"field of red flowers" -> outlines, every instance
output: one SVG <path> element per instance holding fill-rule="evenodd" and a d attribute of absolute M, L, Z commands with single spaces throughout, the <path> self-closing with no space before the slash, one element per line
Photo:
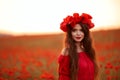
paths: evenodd
<path fill-rule="evenodd" d="M 4 36 L 0 37 L 0 80 L 57 80 L 58 77 L 58 73 L 57 72 L 58 68 L 57 59 L 60 53 L 61 49 L 63 45 L 64 34 L 55 34 L 51 35 L 43 35 L 25 36 Z M 99 62 L 100 66 L 100 76 L 101 80 L 120 80 L 120 39 L 119 35 L 120 33 L 120 29 L 118 30 L 100 31 L 92 32 L 93 42 L 93 44 L 95 48 L 97 54 L 97 58 Z"/>

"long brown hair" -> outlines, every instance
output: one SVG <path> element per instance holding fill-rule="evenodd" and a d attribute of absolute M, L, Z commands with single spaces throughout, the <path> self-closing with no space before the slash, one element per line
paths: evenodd
<path fill-rule="evenodd" d="M 77 76 L 75 75 L 77 75 L 78 67 L 78 56 L 76 48 L 75 41 L 73 39 L 71 34 L 72 28 L 69 24 L 68 26 L 68 31 L 66 33 L 65 43 L 65 47 L 68 48 L 68 51 L 70 59 L 70 76 L 71 78 L 69 79 L 73 80 L 77 80 Z M 81 43 L 83 46 L 84 50 L 92 61 L 93 61 L 94 65 L 94 70 L 95 68 L 94 73 L 96 79 L 98 72 L 98 66 L 96 61 L 96 57 L 94 48 L 92 46 L 92 40 L 90 36 L 90 32 L 87 25 L 82 23 L 78 23 L 81 25 L 82 29 L 82 32 L 83 30 L 85 37 L 84 35 L 84 39 L 81 41 Z"/>

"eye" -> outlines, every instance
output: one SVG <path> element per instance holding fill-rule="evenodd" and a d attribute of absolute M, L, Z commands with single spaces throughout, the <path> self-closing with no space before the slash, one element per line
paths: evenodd
<path fill-rule="evenodd" d="M 76 30 L 77 29 L 72 29 L 72 32 L 75 32 Z"/>
<path fill-rule="evenodd" d="M 79 30 L 83 32 L 83 29 L 81 29 Z"/>

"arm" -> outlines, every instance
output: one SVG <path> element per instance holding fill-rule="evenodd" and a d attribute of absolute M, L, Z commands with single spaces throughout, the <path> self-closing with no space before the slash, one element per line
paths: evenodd
<path fill-rule="evenodd" d="M 57 80 L 70 80 L 70 72 L 69 61 L 69 57 L 65 50 L 67 49 L 63 49 L 61 53 L 61 54 L 58 59 L 59 67 L 59 72 L 58 70 L 59 74 L 59 79 Z"/>

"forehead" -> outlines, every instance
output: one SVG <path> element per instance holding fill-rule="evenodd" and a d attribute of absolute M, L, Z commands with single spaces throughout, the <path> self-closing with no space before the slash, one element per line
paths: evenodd
<path fill-rule="evenodd" d="M 74 29 L 82 29 L 81 25 L 80 24 L 76 24 L 73 28 Z"/>

